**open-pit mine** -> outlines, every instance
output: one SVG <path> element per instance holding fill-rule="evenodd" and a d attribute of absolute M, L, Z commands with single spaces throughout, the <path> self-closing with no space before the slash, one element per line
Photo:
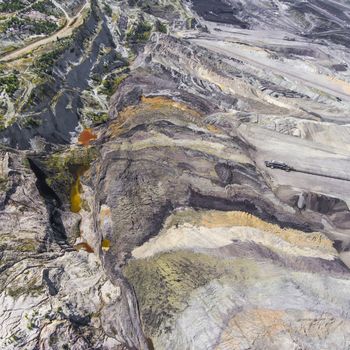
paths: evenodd
<path fill-rule="evenodd" d="M 0 0 L 0 350 L 350 350 L 350 1 L 343 0 Z"/>

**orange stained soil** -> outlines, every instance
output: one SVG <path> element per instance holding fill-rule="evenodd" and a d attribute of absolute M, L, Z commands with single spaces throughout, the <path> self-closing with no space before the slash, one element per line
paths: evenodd
<path fill-rule="evenodd" d="M 151 115 L 158 114 L 158 115 L 171 116 L 175 114 L 182 114 L 185 118 L 195 120 L 200 120 L 202 116 L 197 110 L 193 109 L 184 103 L 176 101 L 168 97 L 163 96 L 149 97 L 142 96 L 139 104 L 135 106 L 128 106 L 118 113 L 118 117 L 109 127 L 109 136 L 118 136 L 129 128 L 132 120 L 140 116 Z"/>
<path fill-rule="evenodd" d="M 92 129 L 91 128 L 87 128 L 83 130 L 79 136 L 78 140 L 79 144 L 86 146 L 87 146 L 91 143 L 90 142 L 97 139 L 97 135 L 93 133 Z"/>
<path fill-rule="evenodd" d="M 182 102 L 178 102 L 168 97 L 161 96 L 149 97 L 142 96 L 141 101 L 142 103 L 147 105 L 151 108 L 155 109 L 155 110 L 160 108 L 164 106 L 169 106 L 178 109 L 191 115 L 195 117 L 201 117 L 200 113 L 194 109 L 190 108 L 189 106 Z"/>
<path fill-rule="evenodd" d="M 81 242 L 83 243 L 79 243 L 74 246 L 74 249 L 78 251 L 83 250 L 84 250 L 89 253 L 94 253 L 94 251 L 92 247 L 87 243 L 85 242 Z"/>

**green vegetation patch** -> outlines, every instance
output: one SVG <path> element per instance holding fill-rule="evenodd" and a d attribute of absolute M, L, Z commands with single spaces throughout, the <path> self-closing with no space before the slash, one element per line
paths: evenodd
<path fill-rule="evenodd" d="M 167 34 L 168 30 L 168 28 L 166 24 L 158 20 L 156 23 L 156 31 Z"/>
<path fill-rule="evenodd" d="M 6 118 L 2 115 L 0 115 L 0 131 L 4 130 L 6 127 Z M 1 177 L 0 179 L 0 188 L 1 186 Z"/>
<path fill-rule="evenodd" d="M 8 179 L 3 177 L 0 177 L 0 192 L 5 192 L 7 190 L 8 184 Z"/>
<path fill-rule="evenodd" d="M 155 0 L 128 0 L 129 5 L 133 7 L 137 6 L 139 8 L 144 12 L 145 12 L 159 18 L 170 19 L 176 18 L 180 19 L 182 17 L 187 17 L 186 11 L 184 7 L 184 2 L 180 0 L 161 0 L 163 1 Z"/>
<path fill-rule="evenodd" d="M 31 8 L 36 11 L 43 13 L 47 15 L 52 15 L 54 16 L 58 14 L 57 11 L 57 9 L 51 1 L 52 0 L 42 0 L 33 4 Z"/>
<path fill-rule="evenodd" d="M 48 21 L 31 21 L 30 25 L 31 27 L 31 31 L 35 34 L 39 35 L 40 34 L 50 34 L 58 30 L 59 26 L 56 23 Z"/>
<path fill-rule="evenodd" d="M 108 121 L 109 120 L 109 116 L 108 113 L 104 113 L 100 112 L 102 113 L 95 113 L 87 114 L 88 119 L 91 120 L 94 126 L 102 124 Z"/>
<path fill-rule="evenodd" d="M 10 13 L 18 11 L 24 8 L 25 8 L 26 5 L 20 0 L 5 0 L 4 2 L 0 3 L 0 12 L 5 13 Z"/>
<path fill-rule="evenodd" d="M 13 235 L 3 234 L 1 235 L 0 236 L 0 245 L 3 250 L 8 250 L 14 252 L 16 252 L 16 255 L 21 255 L 21 253 L 36 252 L 38 247 L 39 247 L 39 243 L 37 240 L 30 238 L 25 238 L 20 235 Z M 1 177 L 0 179 L 0 187 L 1 185 Z"/>
<path fill-rule="evenodd" d="M 61 55 L 71 46 L 72 42 L 73 42 L 71 38 L 68 38 L 57 41 L 55 47 L 52 51 L 45 53 L 37 59 L 34 63 L 34 71 L 41 76 L 46 74 L 51 75 L 52 75 L 53 68 L 54 64 L 60 56 Z"/>
<path fill-rule="evenodd" d="M 123 74 L 121 75 L 116 77 L 113 75 L 111 75 L 102 82 L 102 88 L 100 92 L 108 96 L 109 96 L 113 95 L 120 85 L 128 76 L 128 74 Z"/>
<path fill-rule="evenodd" d="M 17 299 L 22 295 L 29 295 L 35 297 L 40 295 L 44 293 L 45 289 L 40 280 L 34 277 L 25 283 L 26 284 L 20 285 L 21 284 L 14 285 L 7 290 L 8 294 L 15 299 Z"/>
<path fill-rule="evenodd" d="M 135 289 L 140 305 L 141 315 L 146 327 L 146 333 L 150 336 L 156 335 L 159 331 L 161 325 L 168 324 L 175 314 L 184 310 L 191 293 L 198 288 L 204 286 L 214 279 L 226 278 L 243 283 L 256 275 L 256 267 L 254 262 L 250 260 L 240 259 L 221 259 L 203 254 L 186 251 L 177 251 L 179 252 L 164 253 L 148 259 L 131 260 L 128 265 L 124 268 L 124 274 L 133 285 Z"/>
<path fill-rule="evenodd" d="M 22 127 L 27 128 L 37 127 L 41 125 L 42 124 L 42 120 L 32 116 L 27 116 L 21 123 Z"/>
<path fill-rule="evenodd" d="M 36 252 L 36 251 L 38 247 L 38 243 L 36 240 L 28 238 L 26 239 L 25 240 L 24 238 L 17 241 L 16 242 L 17 246 L 15 250 L 15 251 L 24 252 Z"/>
<path fill-rule="evenodd" d="M 1 24 L 0 32 L 5 32 L 10 29 L 18 30 L 22 32 L 24 31 L 28 31 L 33 34 L 39 35 L 44 34 L 48 35 L 58 30 L 58 26 L 55 22 L 47 21 L 39 20 L 41 21 L 36 21 L 28 19 L 25 19 L 17 17 L 13 17 Z"/>
<path fill-rule="evenodd" d="M 104 11 L 107 16 L 112 17 L 113 12 L 111 6 L 106 3 L 104 3 Z"/>
<path fill-rule="evenodd" d="M 0 77 L 0 89 L 1 91 L 5 90 L 8 95 L 13 96 L 14 93 L 18 90 L 20 83 L 20 82 L 16 74 L 11 74 L 7 76 Z"/>
<path fill-rule="evenodd" d="M 150 37 L 152 29 L 153 28 L 151 24 L 145 21 L 141 21 L 127 33 L 127 39 L 129 42 L 136 43 L 143 43 L 147 41 Z"/>
<path fill-rule="evenodd" d="M 88 169 L 90 165 L 98 156 L 98 151 L 92 147 L 84 147 L 82 148 L 78 148 L 62 153 L 58 153 L 52 154 L 49 158 L 45 160 L 43 164 L 47 174 L 46 182 L 64 201 L 68 201 L 69 199 L 71 188 L 76 179 L 78 174 Z"/>

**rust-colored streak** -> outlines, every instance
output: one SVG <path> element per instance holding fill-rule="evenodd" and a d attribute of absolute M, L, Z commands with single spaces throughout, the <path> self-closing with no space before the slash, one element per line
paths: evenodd
<path fill-rule="evenodd" d="M 87 146 L 91 143 L 90 142 L 97 139 L 97 135 L 93 133 L 92 129 L 91 128 L 87 128 L 83 130 L 79 136 L 78 140 L 79 144 L 86 146 Z"/>
<path fill-rule="evenodd" d="M 74 246 L 74 249 L 78 251 L 83 250 L 84 250 L 89 253 L 94 253 L 94 251 L 92 247 L 87 243 L 85 242 L 81 242 L 83 243 L 79 243 Z"/>
<path fill-rule="evenodd" d="M 162 96 L 157 96 L 149 97 L 141 96 L 140 104 L 126 107 L 118 113 L 118 117 L 109 126 L 108 136 L 118 136 L 133 126 L 131 125 L 137 124 L 139 119 L 140 124 L 145 120 L 160 119 L 158 118 L 167 119 L 177 116 L 184 121 L 191 121 L 199 123 L 203 116 L 200 112 L 182 102 L 176 101 L 168 97 Z"/>

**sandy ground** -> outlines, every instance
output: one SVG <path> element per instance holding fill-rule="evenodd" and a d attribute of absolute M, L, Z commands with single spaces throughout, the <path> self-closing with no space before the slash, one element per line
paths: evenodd
<path fill-rule="evenodd" d="M 230 245 L 234 240 L 238 240 L 248 242 L 254 242 L 284 254 L 288 254 L 293 256 L 320 257 L 331 261 L 335 257 L 330 251 L 324 252 L 308 247 L 298 246 L 285 241 L 281 238 L 276 236 L 272 233 L 267 232 L 251 227 L 221 227 L 215 228 L 197 227 L 187 224 L 174 228 L 176 227 L 172 227 L 163 234 L 152 239 L 141 246 L 133 250 L 133 257 L 138 259 L 147 258 L 165 251 L 174 251 L 182 249 L 198 249 L 203 248 L 212 249 Z"/>
<path fill-rule="evenodd" d="M 306 140 L 291 136 L 276 133 L 269 130 L 254 126 L 241 126 L 239 129 L 239 135 L 249 143 L 256 147 L 256 164 L 270 176 L 273 182 L 279 186 L 284 185 L 309 191 L 320 193 L 342 199 L 350 204 L 350 153 L 345 150 L 341 151 L 338 149 L 329 147 Z M 349 181 L 345 181 L 314 175 L 297 172 L 287 172 L 282 170 L 265 168 L 264 160 L 273 160 L 282 161 L 294 168 L 298 170 L 312 172 L 316 174 L 339 176 L 349 179 Z"/>

